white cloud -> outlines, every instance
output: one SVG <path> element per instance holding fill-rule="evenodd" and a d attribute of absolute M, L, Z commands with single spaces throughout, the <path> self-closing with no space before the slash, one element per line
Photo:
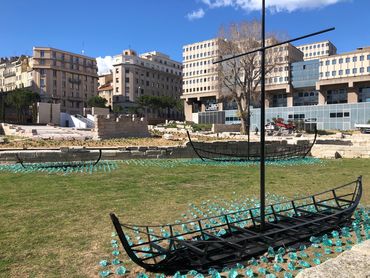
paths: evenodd
<path fill-rule="evenodd" d="M 197 10 L 187 14 L 186 16 L 190 21 L 204 17 L 205 13 L 203 9 L 201 8 Z"/>
<path fill-rule="evenodd" d="M 347 0 L 266 0 L 266 7 L 275 12 L 287 11 L 290 12 L 297 10 L 322 8 L 323 7 L 345 1 Z M 240 8 L 247 11 L 255 11 L 261 9 L 261 0 L 200 0 L 210 8 L 233 7 L 237 9 Z"/>
<path fill-rule="evenodd" d="M 113 57 L 111 56 L 105 56 L 104 58 L 102 57 L 98 57 L 96 58 L 98 70 L 98 73 L 99 75 L 109 73 L 113 68 Z"/>

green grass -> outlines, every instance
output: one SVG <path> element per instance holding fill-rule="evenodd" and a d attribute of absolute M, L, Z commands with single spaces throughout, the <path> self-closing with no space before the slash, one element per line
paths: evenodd
<path fill-rule="evenodd" d="M 97 264 L 101 258 L 107 257 L 111 251 L 110 242 L 110 235 L 113 230 L 109 217 L 109 212 L 114 211 L 122 220 L 139 224 L 168 222 L 180 218 L 181 214 L 186 211 L 190 202 L 196 204 L 216 196 L 221 196 L 225 199 L 235 198 L 235 193 L 239 197 L 258 195 L 259 172 L 258 167 L 222 166 L 194 166 L 166 168 L 140 166 L 120 164 L 118 169 L 109 173 L 80 174 L 64 175 L 0 173 L 0 277 L 96 277 L 99 268 Z M 327 161 L 323 164 L 279 167 L 275 166 L 267 166 L 267 180 L 266 191 L 287 196 L 298 194 L 309 194 L 327 189 L 354 180 L 360 175 L 364 175 L 364 193 L 361 204 L 370 205 L 370 159 Z"/>

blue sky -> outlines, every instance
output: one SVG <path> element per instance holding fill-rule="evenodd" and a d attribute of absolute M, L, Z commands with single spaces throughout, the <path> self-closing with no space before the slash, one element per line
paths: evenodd
<path fill-rule="evenodd" d="M 24 54 L 31 55 L 33 46 L 49 46 L 78 53 L 84 49 L 87 56 L 102 57 L 115 55 L 130 47 L 140 53 L 155 50 L 166 53 L 176 60 L 182 61 L 182 45 L 215 37 L 220 26 L 244 20 L 251 20 L 260 17 L 259 5 L 261 0 L 108 0 L 102 1 L 90 0 L 0 0 L 1 19 L 2 25 L 1 32 L 0 57 Z M 266 0 L 269 10 L 267 16 L 267 30 L 286 33 L 291 37 L 297 36 L 333 26 L 338 29 L 333 32 L 303 41 L 302 43 L 312 42 L 327 39 L 331 40 L 337 47 L 339 52 L 349 51 L 361 46 L 370 45 L 370 14 L 370 0 Z"/>

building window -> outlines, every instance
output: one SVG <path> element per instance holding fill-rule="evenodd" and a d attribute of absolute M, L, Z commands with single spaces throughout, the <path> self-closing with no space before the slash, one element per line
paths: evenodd
<path fill-rule="evenodd" d="M 340 58 L 339 60 L 339 64 L 342 64 L 343 62 L 343 58 Z"/>
<path fill-rule="evenodd" d="M 40 53 L 40 57 L 44 57 L 45 55 L 45 54 L 44 50 L 41 50 Z"/>
<path fill-rule="evenodd" d="M 325 63 L 326 65 L 330 65 L 330 61 L 328 59 Z"/>
<path fill-rule="evenodd" d="M 359 91 L 359 102 L 370 102 L 370 87 L 366 87 L 364 88 L 360 88 Z"/>
<path fill-rule="evenodd" d="M 332 61 L 332 65 L 335 65 L 336 63 L 336 59 L 333 59 Z"/>
<path fill-rule="evenodd" d="M 115 72 L 118 74 L 119 72 L 119 68 L 116 68 Z"/>
<path fill-rule="evenodd" d="M 370 54 L 368 55 L 367 56 L 367 60 L 370 60 Z"/>
<path fill-rule="evenodd" d="M 364 61 L 364 55 L 361 55 L 360 57 L 360 61 Z"/>
<path fill-rule="evenodd" d="M 357 62 L 357 56 L 354 56 L 352 59 L 353 62 Z"/>
<path fill-rule="evenodd" d="M 346 75 L 350 74 L 350 69 L 346 69 L 345 74 L 346 72 Z"/>
<path fill-rule="evenodd" d="M 332 71 L 332 76 L 336 76 L 336 71 Z"/>
<path fill-rule="evenodd" d="M 343 70 L 339 70 L 339 74 L 340 76 L 343 75 Z"/>
<path fill-rule="evenodd" d="M 339 89 L 337 90 L 328 90 L 327 93 L 327 104 L 334 104 L 343 103 L 347 103 L 347 90 L 345 89 Z"/>
<path fill-rule="evenodd" d="M 348 56 L 346 59 L 346 63 L 349 63 L 350 62 L 350 58 Z"/>
<path fill-rule="evenodd" d="M 367 72 L 370 73 L 370 67 L 367 67 Z"/>
<path fill-rule="evenodd" d="M 360 67 L 360 73 L 364 73 L 364 67 Z"/>
<path fill-rule="evenodd" d="M 352 71 L 353 74 L 357 74 L 357 68 L 353 68 Z"/>

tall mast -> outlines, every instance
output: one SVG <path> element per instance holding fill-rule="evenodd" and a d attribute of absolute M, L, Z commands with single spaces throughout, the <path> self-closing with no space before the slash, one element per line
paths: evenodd
<path fill-rule="evenodd" d="M 265 226 L 265 55 L 266 51 L 265 46 L 265 0 L 262 0 L 262 10 L 261 31 L 262 35 L 261 60 L 261 79 L 260 83 L 261 91 L 261 102 L 260 135 L 260 152 L 261 156 L 260 161 L 260 208 L 261 226 L 261 230 L 264 230 Z"/>

